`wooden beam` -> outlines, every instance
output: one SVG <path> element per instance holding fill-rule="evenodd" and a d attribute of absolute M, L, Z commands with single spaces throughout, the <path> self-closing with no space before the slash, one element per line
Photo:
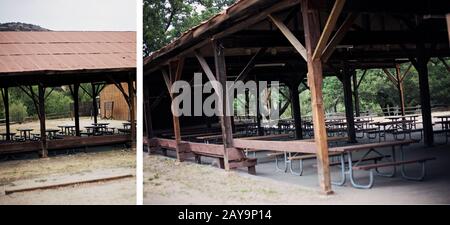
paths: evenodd
<path fill-rule="evenodd" d="M 240 73 L 235 80 L 235 82 L 239 80 L 245 80 L 250 71 L 253 69 L 255 64 L 256 60 L 258 57 L 259 56 L 265 52 L 266 52 L 267 48 L 259 48 L 257 51 L 249 61 L 242 71 Z"/>
<path fill-rule="evenodd" d="M 445 60 L 445 59 L 441 57 L 437 58 L 441 61 L 449 73 L 450 71 L 450 65 L 448 65 L 448 64 Z"/>
<path fill-rule="evenodd" d="M 389 80 L 395 85 L 397 85 L 397 81 L 396 77 L 392 75 L 392 73 L 386 68 L 381 69 L 383 70 Z"/>
<path fill-rule="evenodd" d="M 344 97 L 345 111 L 346 115 L 347 127 L 347 131 L 349 139 L 349 142 L 354 143 L 356 143 L 356 134 L 354 118 L 353 105 L 352 92 L 351 81 L 351 77 L 355 74 L 356 74 L 354 69 L 347 68 L 347 66 L 345 66 L 344 71 L 342 82 L 343 83 Z"/>
<path fill-rule="evenodd" d="M 46 158 L 48 154 L 48 152 L 47 148 L 48 148 L 47 144 L 46 127 L 45 105 L 45 87 L 41 84 L 39 84 L 38 89 L 39 110 L 38 112 L 40 121 L 40 133 L 41 141 L 40 139 L 41 145 L 41 151 L 40 156 L 44 158 Z"/>
<path fill-rule="evenodd" d="M 217 81 L 217 80 L 205 59 L 204 58 L 200 53 L 196 51 L 195 54 L 196 57 L 202 68 L 209 80 L 210 81 Z"/>
<path fill-rule="evenodd" d="M 335 50 L 337 45 L 340 43 L 345 36 L 345 34 L 349 31 L 359 14 L 357 13 L 350 13 L 346 18 L 342 24 L 338 29 L 332 38 L 323 51 L 321 55 L 322 62 L 326 63 Z"/>
<path fill-rule="evenodd" d="M 131 147 L 135 149 L 136 147 L 136 121 L 135 117 L 136 113 L 135 98 L 135 94 L 133 90 L 133 84 L 135 79 L 133 79 L 133 74 L 130 73 L 129 75 L 128 84 L 128 91 L 129 101 L 128 99 L 129 105 L 129 112 L 130 116 L 131 130 L 130 135 L 131 133 Z"/>
<path fill-rule="evenodd" d="M 300 106 L 301 108 L 299 97 L 299 93 L 298 89 L 299 83 L 295 83 L 289 86 L 288 86 L 290 91 L 291 105 L 292 110 L 293 114 L 294 123 L 295 131 L 295 135 L 296 139 L 303 139 L 302 125 L 301 120 L 301 113 Z"/>
<path fill-rule="evenodd" d="M 1 89 L 2 91 L 2 95 L 4 106 L 5 119 L 6 135 L 6 140 L 9 141 L 10 141 L 11 137 L 10 136 L 10 122 L 9 105 L 9 94 L 8 87 L 6 87 Z"/>
<path fill-rule="evenodd" d="M 307 60 L 307 56 L 306 49 L 295 36 L 283 22 L 271 15 L 268 15 L 268 16 L 274 24 L 283 34 L 297 51 L 303 58 L 303 59 Z"/>
<path fill-rule="evenodd" d="M 14 193 L 25 192 L 33 191 L 38 190 L 54 189 L 57 188 L 65 187 L 78 185 L 92 183 L 96 183 L 109 181 L 127 178 L 131 178 L 133 177 L 132 173 L 127 175 L 113 176 L 100 178 L 84 180 L 60 183 L 47 185 L 43 185 L 35 186 L 27 188 L 17 188 L 5 190 L 5 195 L 9 195 Z"/>
<path fill-rule="evenodd" d="M 417 57 L 416 64 L 414 64 L 419 75 L 419 79 L 420 97 L 422 117 L 424 133 L 424 143 L 428 146 L 432 146 L 434 142 L 434 135 L 433 131 L 431 110 L 430 95 L 429 85 L 428 78 L 429 77 L 427 65 L 429 58 L 425 52 L 425 48 L 424 44 L 417 44 Z"/>
<path fill-rule="evenodd" d="M 398 64 L 396 64 L 396 77 L 397 83 L 396 85 L 398 90 L 399 96 L 399 101 L 401 113 L 402 116 L 405 116 L 405 102 L 404 97 L 403 84 L 403 80 L 401 77 L 400 65 Z"/>
<path fill-rule="evenodd" d="M 449 39 L 449 44 L 450 42 L 450 13 L 449 13 L 447 14 L 446 15 L 447 27 Z"/>
<path fill-rule="evenodd" d="M 81 134 L 80 130 L 79 109 L 79 91 L 80 85 L 81 84 L 77 83 L 73 85 L 73 89 L 69 86 L 71 90 L 74 103 L 74 109 L 73 107 L 74 112 L 75 130 L 76 136 L 80 136 Z"/>
<path fill-rule="evenodd" d="M 410 63 L 407 69 L 403 74 L 400 79 L 401 82 L 403 82 L 406 77 L 409 73 L 411 68 L 412 68 L 412 63 Z"/>
<path fill-rule="evenodd" d="M 360 104 L 359 97 L 358 86 L 357 73 L 354 73 L 352 77 L 353 91 L 354 103 L 355 113 L 356 117 L 360 117 Z"/>
<path fill-rule="evenodd" d="M 326 131 L 324 110 L 322 89 L 323 85 L 322 63 L 320 59 L 313 59 L 313 53 L 319 40 L 320 35 L 319 10 L 313 7 L 313 4 L 311 0 L 302 0 L 301 5 L 307 53 L 308 75 L 308 82 L 311 92 L 312 116 L 313 116 L 314 132 L 315 141 L 317 152 L 317 164 L 319 183 L 324 194 L 329 194 L 333 193 L 331 186 L 328 152 L 327 131 Z"/>
<path fill-rule="evenodd" d="M 184 66 L 185 58 L 183 57 L 179 59 L 177 65 L 175 77 L 174 82 L 179 80 L 181 79 L 182 73 Z"/>
<path fill-rule="evenodd" d="M 337 21 L 340 15 L 346 1 L 344 0 L 335 0 L 335 3 L 331 11 L 321 35 L 318 42 L 313 54 L 312 59 L 314 60 L 320 58 L 322 55 L 323 51 L 328 43 L 329 38 L 335 27 Z"/>
<path fill-rule="evenodd" d="M 222 99 L 221 101 L 222 107 L 218 107 L 222 109 L 221 113 L 219 110 L 222 132 L 224 147 L 224 164 L 225 170 L 229 170 L 228 148 L 233 147 L 233 140 L 232 121 L 232 116 L 226 114 L 229 112 L 227 109 L 229 105 L 228 103 L 232 99 L 228 99 L 228 95 L 226 85 L 227 78 L 226 69 L 226 64 L 225 59 L 224 50 L 220 43 L 221 42 L 214 41 L 212 44 L 214 55 L 216 74 L 216 78 L 224 88 L 222 88 L 222 94 L 221 92 Z M 201 61 L 201 58 L 198 59 Z M 218 89 L 215 90 L 218 91 Z"/>
<path fill-rule="evenodd" d="M 358 80 L 357 89 L 361 86 L 360 85 L 364 78 L 367 73 L 367 69 L 365 69 L 359 81 Z"/>
<path fill-rule="evenodd" d="M 238 139 L 234 139 L 234 147 L 242 149 L 253 149 L 273 151 L 284 152 L 307 153 L 317 154 L 317 147 L 315 143 L 311 142 L 289 141 L 276 141 L 258 140 Z"/>
<path fill-rule="evenodd" d="M 216 34 L 210 38 L 205 38 L 205 40 L 201 41 L 195 45 L 187 49 L 180 52 L 177 56 L 185 56 L 200 48 L 208 44 L 213 40 L 217 40 L 242 30 L 256 23 L 265 19 L 269 14 L 287 9 L 299 4 L 300 0 L 288 0 L 286 1 L 282 1 L 260 12 L 255 15 L 235 24 L 228 28 Z M 148 74 L 160 69 L 160 65 L 165 65 L 171 59 L 166 59 L 168 60 L 163 60 L 151 69 L 144 71 L 144 75 L 148 75 Z"/>
<path fill-rule="evenodd" d="M 92 109 L 94 121 L 94 123 L 97 123 L 98 121 L 98 111 L 97 98 L 96 100 L 97 96 L 96 85 L 95 83 L 91 83 L 92 91 L 92 105 L 93 109 Z"/>

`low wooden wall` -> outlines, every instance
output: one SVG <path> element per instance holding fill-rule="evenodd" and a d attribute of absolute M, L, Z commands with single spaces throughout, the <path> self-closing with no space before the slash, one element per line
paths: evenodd
<path fill-rule="evenodd" d="M 191 152 L 195 154 L 211 156 L 219 156 L 219 157 L 224 155 L 224 146 L 216 144 L 208 144 L 182 141 L 179 146 L 179 151 L 187 153 Z M 177 146 L 176 141 L 172 139 L 153 138 L 149 142 L 150 147 L 158 147 L 175 150 Z M 242 151 L 236 148 L 228 148 L 227 151 L 229 160 L 231 161 L 244 159 L 245 157 Z"/>
<path fill-rule="evenodd" d="M 48 140 L 48 150 L 53 150 L 66 149 L 88 147 L 110 145 L 124 143 L 131 141 L 131 135 L 112 135 L 110 136 L 103 136 L 81 137 L 69 137 L 64 139 L 52 140 Z M 37 142 L 33 142 L 28 142 L 6 143 L 0 144 L 0 154 L 6 154 L 15 153 L 26 152 L 41 151 L 41 143 L 36 141 Z"/>

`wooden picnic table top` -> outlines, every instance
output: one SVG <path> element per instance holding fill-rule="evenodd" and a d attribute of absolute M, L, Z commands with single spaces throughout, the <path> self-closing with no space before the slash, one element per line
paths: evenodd
<path fill-rule="evenodd" d="M 383 126 L 390 125 L 400 124 L 407 123 L 411 123 L 416 121 L 414 120 L 403 120 L 399 121 L 390 121 L 378 122 L 374 122 L 370 124 Z"/>
<path fill-rule="evenodd" d="M 334 137 L 329 137 L 327 138 L 327 142 L 344 141 L 348 141 L 349 139 L 348 137 L 344 136 L 336 136 Z M 315 142 L 315 139 L 313 138 L 311 139 L 296 140 L 299 142 Z"/>
<path fill-rule="evenodd" d="M 29 128 L 18 128 L 17 131 L 32 131 L 35 129 Z"/>
<path fill-rule="evenodd" d="M 438 116 L 435 116 L 433 117 L 443 119 L 448 118 L 446 119 L 450 118 L 450 115 L 442 115 Z"/>
<path fill-rule="evenodd" d="M 92 123 L 92 125 L 105 126 L 109 125 L 111 123 Z"/>
<path fill-rule="evenodd" d="M 384 117 L 387 119 L 392 120 L 396 120 L 404 118 L 416 118 L 420 116 L 418 115 L 407 115 L 403 116 L 394 116 Z"/>
<path fill-rule="evenodd" d="M 65 128 L 71 128 L 76 126 L 74 125 L 59 125 L 56 127 Z"/>
<path fill-rule="evenodd" d="M 286 138 L 290 137 L 290 134 L 275 134 L 277 135 L 273 135 L 257 136 L 245 137 L 239 139 L 250 140 L 264 140 L 280 138 Z"/>
<path fill-rule="evenodd" d="M 344 152 L 342 153 L 349 152 L 367 150 L 374 148 L 379 148 L 397 146 L 404 145 L 408 145 L 413 143 L 417 143 L 419 141 L 413 140 L 403 140 L 401 141 L 389 141 L 376 143 L 362 144 L 353 145 L 337 147 L 329 148 L 330 153 L 331 152 Z"/>
<path fill-rule="evenodd" d="M 57 129 L 46 129 L 45 131 L 49 133 L 58 132 L 61 130 Z"/>

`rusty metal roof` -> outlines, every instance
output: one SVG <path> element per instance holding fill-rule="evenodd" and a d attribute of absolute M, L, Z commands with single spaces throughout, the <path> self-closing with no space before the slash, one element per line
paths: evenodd
<path fill-rule="evenodd" d="M 33 72 L 74 71 L 85 70 L 101 70 L 136 69 L 136 32 L 52 32 L 0 32 L 0 74 L 12 73 Z"/>

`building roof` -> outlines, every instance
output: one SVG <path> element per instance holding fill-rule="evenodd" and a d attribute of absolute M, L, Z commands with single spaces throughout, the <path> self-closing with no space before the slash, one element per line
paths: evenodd
<path fill-rule="evenodd" d="M 76 31 L 72 32 L 51 32 L 0 32 L 0 74 L 29 73 L 39 72 L 40 73 L 54 73 L 60 71 L 81 71 L 104 70 L 128 70 L 136 68 L 136 32 L 80 32 Z"/>
<path fill-rule="evenodd" d="M 152 71 L 171 60 L 188 53 L 199 49 L 207 44 L 212 40 L 223 39 L 227 37 L 231 37 L 235 34 L 248 30 L 250 34 L 254 34 L 261 30 L 270 32 L 274 31 L 273 27 L 269 25 L 267 18 L 269 14 L 283 12 L 282 18 L 288 17 L 288 10 L 295 10 L 295 6 L 300 5 L 300 0 L 239 0 L 228 8 L 206 21 L 188 30 L 170 43 L 162 48 L 152 53 L 144 59 L 144 70 Z M 366 21 L 369 21 L 369 28 L 377 29 L 384 32 L 389 39 L 389 30 L 402 32 L 408 30 L 403 24 L 402 18 L 413 21 L 417 16 L 426 17 L 427 15 L 431 18 L 438 16 L 444 15 L 448 12 L 447 8 L 450 6 L 450 2 L 445 0 L 425 1 L 426 0 L 416 1 L 400 0 L 396 1 L 386 0 L 372 0 L 368 1 L 348 0 L 343 10 L 346 13 L 360 13 L 372 18 L 365 21 L 360 18 L 355 22 L 362 27 Z M 314 2 L 321 11 L 321 20 L 325 22 L 335 0 L 316 0 Z M 242 40 L 250 40 L 255 45 L 266 40 L 273 41 L 270 38 L 255 39 L 248 36 Z M 370 44 L 386 45 L 388 43 L 380 43 L 386 40 L 377 41 L 376 36 L 372 37 L 366 32 L 370 36 L 365 39 L 375 42 Z M 304 35 L 302 33 L 303 27 L 301 22 L 298 26 L 300 37 Z M 384 27 L 390 27 L 386 30 L 380 30 L 375 26 Z M 235 38 L 234 43 L 238 43 L 241 39 Z M 440 18 L 437 22 L 440 24 L 444 20 Z M 277 47 L 275 42 L 271 47 Z M 394 19 L 390 14 L 398 17 Z M 395 19 L 395 23 L 390 23 Z M 359 40 L 363 38 L 353 38 Z M 408 42 L 403 40 L 404 44 Z"/>

